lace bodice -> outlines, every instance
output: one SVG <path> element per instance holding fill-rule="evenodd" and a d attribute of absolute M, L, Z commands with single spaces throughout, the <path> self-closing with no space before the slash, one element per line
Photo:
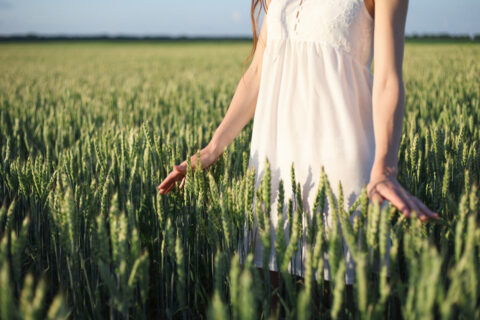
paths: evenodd
<path fill-rule="evenodd" d="M 267 21 L 267 39 L 272 41 L 286 39 L 297 41 L 312 41 L 331 46 L 353 56 L 358 61 L 368 67 L 372 64 L 373 52 L 373 20 L 366 8 L 363 0 L 272 0 L 268 8 Z"/>

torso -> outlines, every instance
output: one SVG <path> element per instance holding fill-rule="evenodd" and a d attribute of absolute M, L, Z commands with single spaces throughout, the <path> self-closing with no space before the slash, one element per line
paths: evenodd
<path fill-rule="evenodd" d="M 269 5 L 267 18 L 268 34 L 267 38 L 269 42 L 273 41 L 308 42 L 327 45 L 352 56 L 362 64 L 369 68 L 372 60 L 373 48 L 373 34 L 374 22 L 365 2 L 370 0 L 325 0 L 321 1 L 313 0 L 272 0 Z"/>

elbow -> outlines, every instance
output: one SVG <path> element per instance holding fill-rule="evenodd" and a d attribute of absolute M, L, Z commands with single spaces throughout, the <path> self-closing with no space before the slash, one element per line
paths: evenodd
<path fill-rule="evenodd" d="M 249 69 L 250 77 L 253 79 L 259 79 L 261 74 L 261 64 L 259 63 L 252 63 Z"/>
<path fill-rule="evenodd" d="M 252 63 L 247 70 L 243 77 L 245 84 L 248 89 L 249 92 L 255 92 L 255 94 L 258 92 L 261 75 L 261 64 L 256 63 Z"/>
<path fill-rule="evenodd" d="M 386 99 L 390 100 L 392 99 L 398 101 L 404 101 L 404 85 L 403 80 L 401 76 L 395 75 L 390 76 L 384 76 L 377 79 L 374 78 L 372 96 L 373 94 L 373 101 L 380 99 L 382 100 Z"/>

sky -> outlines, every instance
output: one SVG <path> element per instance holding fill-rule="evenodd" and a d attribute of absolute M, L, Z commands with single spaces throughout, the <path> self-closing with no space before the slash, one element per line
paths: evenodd
<path fill-rule="evenodd" d="M 0 35 L 24 34 L 31 33 L 46 35 L 126 35 L 151 36 L 156 35 L 179 36 L 251 36 L 250 8 L 251 0 L 135 0 L 83 0 L 79 1 L 63 0 L 0 0 Z M 406 26 L 406 35 L 431 33 L 467 34 L 480 34 L 480 0 L 410 0 Z"/>

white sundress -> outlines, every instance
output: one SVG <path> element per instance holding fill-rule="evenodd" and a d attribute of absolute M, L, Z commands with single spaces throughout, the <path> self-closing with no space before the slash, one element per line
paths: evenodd
<path fill-rule="evenodd" d="M 265 19 L 267 26 L 267 43 L 265 47 L 259 92 L 254 117 L 249 163 L 249 167 L 254 166 L 256 171 L 255 190 L 259 187 L 264 171 L 264 158 L 268 157 L 271 169 L 271 230 L 272 242 L 269 263 L 270 270 L 278 271 L 274 244 L 277 230 L 277 203 L 279 178 L 283 180 L 285 193 L 284 221 L 287 217 L 288 198 L 293 198 L 290 174 L 293 161 L 296 181 L 301 185 L 303 208 L 311 222 L 311 213 L 323 165 L 336 199 L 338 199 L 338 180 L 342 183 L 346 209 L 357 199 L 364 184 L 368 183 L 371 168 L 374 160 L 375 146 L 371 103 L 373 79 L 371 68 L 373 56 L 373 34 L 374 22 L 362 0 L 271 0 Z M 296 251 L 294 270 L 289 265 L 289 271 L 303 277 L 305 273 L 306 241 L 302 241 L 302 250 Z M 346 264 L 345 280 L 347 284 L 354 284 L 354 262 L 344 240 L 344 252 Z M 262 266 L 263 248 L 259 233 L 256 231 L 254 260 L 258 268 Z M 331 277 L 327 251 L 324 256 L 324 278 L 329 281 Z M 325 229 L 331 225 L 331 216 L 325 211 L 323 215 Z M 238 249 L 247 247 L 247 241 L 252 241 L 252 234 L 248 235 L 245 228 L 245 244 Z M 289 239 L 287 223 L 284 229 L 287 244 Z M 303 223 L 305 236 L 308 222 L 304 218 Z M 357 209 L 351 217 L 352 221 L 354 215 L 359 214 Z M 389 238 L 387 250 L 391 247 Z"/>

